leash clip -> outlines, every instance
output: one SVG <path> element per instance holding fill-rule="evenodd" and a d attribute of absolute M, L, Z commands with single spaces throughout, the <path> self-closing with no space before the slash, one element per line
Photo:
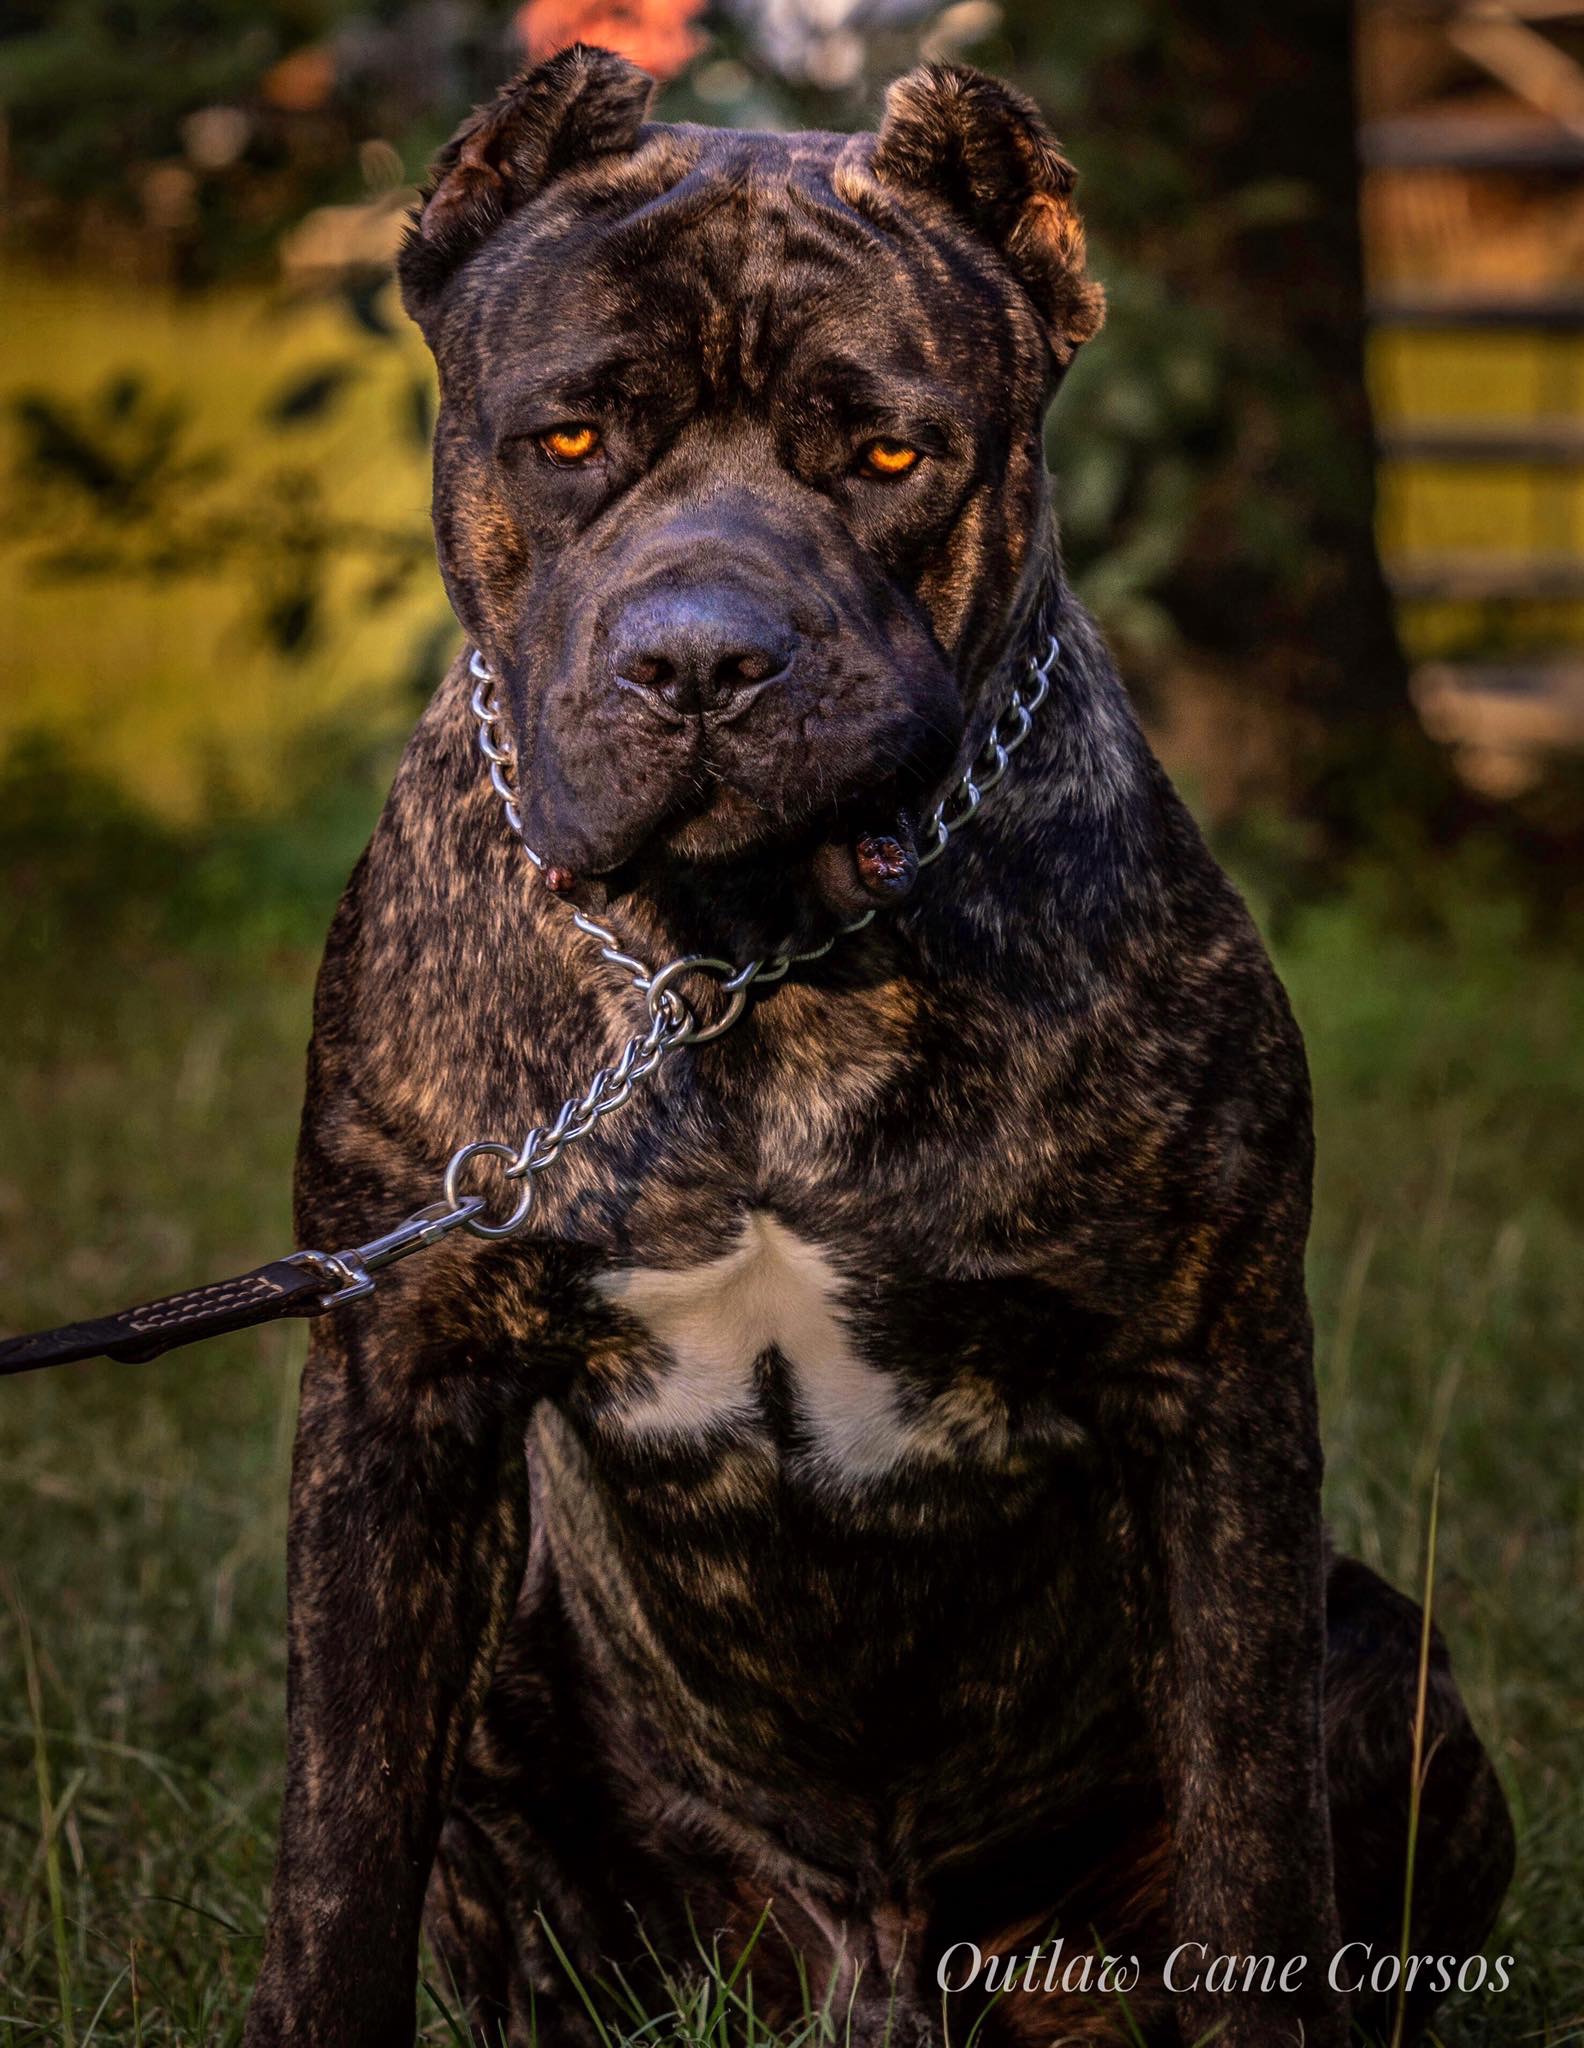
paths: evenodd
<path fill-rule="evenodd" d="M 375 1275 L 383 1268 L 435 1244 L 455 1228 L 467 1224 L 487 1206 L 482 1196 L 467 1196 L 454 1204 L 444 1198 L 418 1211 L 391 1230 L 353 1249 L 331 1253 L 305 1249 L 290 1254 L 285 1262 L 320 1273 L 333 1287 L 321 1298 L 315 1314 L 370 1296 L 375 1291 Z"/>

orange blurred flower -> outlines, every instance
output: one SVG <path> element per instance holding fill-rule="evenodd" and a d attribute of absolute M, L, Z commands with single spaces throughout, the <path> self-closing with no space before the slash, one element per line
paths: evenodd
<path fill-rule="evenodd" d="M 277 62 L 263 77 L 260 87 L 262 97 L 271 104 L 291 112 L 311 112 L 325 105 L 330 98 L 336 83 L 336 65 L 334 53 L 328 43 L 299 47 Z"/>
<path fill-rule="evenodd" d="M 577 41 L 614 50 L 659 79 L 667 79 L 683 69 L 702 47 L 703 37 L 695 26 L 706 0 L 526 0 L 515 16 L 514 30 L 531 61 L 538 61 Z"/>

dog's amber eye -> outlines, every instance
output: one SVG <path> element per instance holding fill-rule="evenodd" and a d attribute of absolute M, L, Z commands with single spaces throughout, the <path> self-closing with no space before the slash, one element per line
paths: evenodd
<path fill-rule="evenodd" d="M 921 458 L 920 451 L 907 443 L 881 436 L 869 442 L 863 450 L 863 465 L 868 474 L 890 478 L 903 475 L 915 467 Z"/>
<path fill-rule="evenodd" d="M 601 442 L 597 429 L 587 424 L 576 424 L 554 428 L 538 436 L 540 445 L 553 462 L 564 465 L 574 465 L 587 460 L 600 450 Z"/>

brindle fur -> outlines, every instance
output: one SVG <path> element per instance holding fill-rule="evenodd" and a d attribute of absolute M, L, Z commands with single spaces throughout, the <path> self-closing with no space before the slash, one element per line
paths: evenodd
<path fill-rule="evenodd" d="M 953 1941 L 1007 1954 L 1052 1930 L 1157 1962 L 1172 1942 L 1311 1963 L 1292 1997 L 1166 1997 L 1146 1980 L 1129 2005 L 1147 2039 L 1338 2047 L 1347 2021 L 1324 1970 L 1341 1934 L 1396 1948 L 1418 1613 L 1356 1563 L 1327 1560 L 1303 1259 L 1311 1173 L 1310 1100 L 1300 1037 L 1253 926 L 1149 752 L 1095 629 L 1063 586 L 1040 447 L 1043 406 L 1098 316 L 1065 166 L 1026 101 L 972 72 L 926 70 L 894 87 L 881 137 L 752 136 L 641 124 L 647 86 L 616 58 L 574 50 L 507 90 L 445 152 L 402 272 L 442 370 L 435 527 L 455 608 L 507 683 L 530 827 L 649 960 L 692 949 L 744 957 L 822 922 L 809 847 L 869 779 L 922 799 L 972 747 L 1047 621 L 1063 643 L 1051 699 L 1008 781 L 903 906 L 757 999 L 733 1033 L 665 1064 L 654 1084 L 538 1181 L 532 1231 L 503 1246 L 459 1240 L 390 1272 L 375 1300 L 320 1324 L 305 1375 L 291 1509 L 290 1758 L 269 1938 L 246 2040 L 338 2047 L 410 2041 L 420 1913 L 483 2041 L 590 2036 L 539 1915 L 588 1980 L 721 1934 L 728 1955 L 775 1902 L 753 1962 L 760 2011 L 795 2010 L 794 1950 L 865 2042 L 939 2037 L 935 1958 Z M 297 1191 L 304 1242 L 353 1243 L 426 1199 L 455 1144 L 542 1120 L 643 1020 L 641 1003 L 596 957 L 511 839 L 479 768 L 460 662 L 427 710 L 333 927 L 320 985 Z M 822 1458 L 781 1355 L 759 1357 L 752 1415 L 685 1435 L 633 1436 L 621 1420 L 676 1364 L 595 1278 L 715 1260 L 756 1212 L 825 1256 L 853 1350 L 891 1385 L 907 1455 L 870 1474 Z M 703 768 L 697 733 L 663 744 L 609 688 L 611 622 L 658 561 L 665 590 L 724 573 L 797 639 L 796 664 Z M 1507 1812 L 1438 1648 L 1413 1947 L 1462 1955 L 1487 1934 L 1511 1867 Z M 525 464 L 520 434 L 600 356 L 611 458 L 593 480 Z M 1114 2001 L 1015 1994 L 988 2023 L 1012 2043 L 1132 2039 Z M 833 451 L 895 423 L 899 384 L 933 472 L 900 487 L 856 484 Z M 750 795 L 679 813 L 677 789 L 714 777 Z"/>

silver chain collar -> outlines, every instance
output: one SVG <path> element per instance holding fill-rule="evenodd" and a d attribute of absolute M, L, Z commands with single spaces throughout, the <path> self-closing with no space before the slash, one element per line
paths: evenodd
<path fill-rule="evenodd" d="M 754 987 L 780 981 L 794 965 L 822 958 L 845 936 L 865 928 L 877 914 L 873 909 L 839 925 L 823 943 L 802 951 L 776 953 L 738 965 L 722 957 L 688 953 L 653 969 L 623 948 L 615 932 L 587 913 L 568 904 L 571 921 L 646 1001 L 648 1028 L 630 1037 L 613 1065 L 598 1069 L 582 1095 L 566 1099 L 552 1123 L 533 1127 L 519 1145 L 489 1138 L 460 1146 L 445 1167 L 442 1198 L 384 1235 L 352 1250 L 335 1253 L 299 1251 L 295 1261 L 316 1266 L 336 1285 L 322 1306 L 337 1306 L 373 1292 L 374 1272 L 462 1227 L 479 1239 L 507 1239 L 524 1229 L 533 1203 L 533 1176 L 553 1165 L 566 1146 L 586 1137 L 601 1119 L 628 1104 L 638 1084 L 652 1075 L 670 1053 L 717 1039 L 740 1019 Z M 1030 659 L 1025 681 L 1014 688 L 970 769 L 925 820 L 918 858 L 921 868 L 940 858 L 953 834 L 968 822 L 1004 776 L 1046 697 L 1061 646 L 1053 634 L 1041 659 Z M 537 869 L 546 864 L 525 838 L 514 782 L 516 753 L 496 697 L 497 678 L 476 649 L 470 658 L 472 712 L 478 723 L 478 743 L 511 830 Z M 509 1214 L 492 1222 L 486 1197 L 462 1192 L 462 1180 L 470 1165 L 483 1157 L 500 1161 L 504 1179 L 521 1183 Z M 689 975 L 714 981 L 728 1000 L 720 1018 L 703 1025 L 677 985 Z"/>

